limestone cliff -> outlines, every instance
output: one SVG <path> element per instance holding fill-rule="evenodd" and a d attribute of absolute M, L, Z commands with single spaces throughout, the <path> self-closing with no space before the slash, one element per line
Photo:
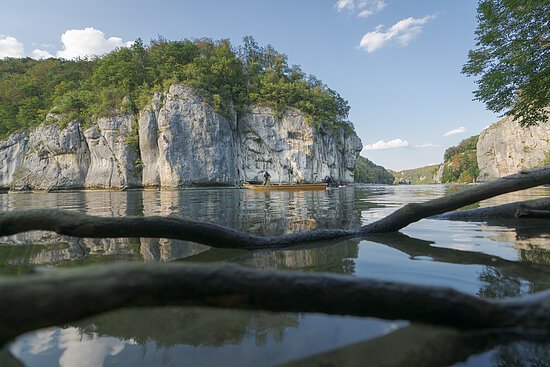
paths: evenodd
<path fill-rule="evenodd" d="M 333 129 L 320 127 L 319 129 L 307 123 L 305 116 L 297 110 L 292 109 L 288 110 L 280 117 L 275 117 L 271 109 L 263 107 L 250 107 L 237 121 L 236 132 L 237 156 L 240 179 L 251 179 L 257 176 L 261 176 L 261 172 L 265 170 L 270 173 L 273 182 L 320 182 L 325 176 L 329 175 L 340 182 L 353 182 L 354 178 L 353 171 L 358 155 L 362 148 L 361 141 L 354 132 L 344 128 Z"/>
<path fill-rule="evenodd" d="M 486 181 L 512 174 L 524 169 L 529 169 L 542 165 L 545 159 L 545 154 L 549 154 L 550 150 L 550 123 L 542 123 L 536 126 L 522 127 L 510 117 L 506 117 L 481 132 L 479 138 L 476 149 L 477 151 L 477 160 L 480 172 L 478 178 L 479 182 Z"/>
<path fill-rule="evenodd" d="M 76 122 L 71 122 L 65 128 L 61 128 L 55 124 L 43 124 L 32 130 L 28 136 L 20 135 L 24 140 L 19 142 L 19 146 L 25 146 L 15 155 L 7 158 L 1 163 L 9 165 L 11 161 L 20 161 L 14 172 L 9 186 L 15 189 L 32 189 L 47 190 L 59 188 L 73 189 L 84 187 L 86 176 L 90 163 L 90 156 L 88 147 L 80 124 Z"/>
<path fill-rule="evenodd" d="M 235 184 L 238 180 L 236 159 L 236 153 L 233 147 L 233 134 L 229 120 L 214 112 L 214 110 L 189 88 L 182 85 L 172 85 L 167 92 L 155 96 L 153 101 L 139 117 L 139 138 L 143 169 L 143 186 L 177 187 L 206 184 Z"/>
<path fill-rule="evenodd" d="M 74 121 L 61 128 L 57 123 L 44 123 L 31 131 L 12 134 L 7 140 L 0 142 L 0 187 L 18 190 L 25 189 L 45 190 L 91 188 L 122 189 L 136 187 L 180 187 L 192 185 L 233 185 L 242 180 L 250 180 L 262 176 L 264 170 L 270 172 L 273 182 L 317 182 L 330 175 L 340 182 L 353 182 L 353 168 L 361 148 L 361 141 L 350 127 L 318 127 L 307 122 L 305 116 L 297 110 L 291 109 L 277 116 L 267 107 L 250 106 L 230 119 L 220 115 L 193 90 L 183 85 L 172 85 L 167 92 L 156 94 L 150 104 L 140 114 L 136 125 L 133 116 L 123 114 L 99 119 L 85 128 L 78 122 Z"/>
<path fill-rule="evenodd" d="M 87 129 L 84 133 L 90 156 L 90 164 L 86 176 L 85 187 L 92 188 L 123 188 L 140 186 L 140 173 L 136 163 L 138 156 L 138 151 L 130 145 L 127 141 L 132 132 L 133 117 L 128 115 L 121 115 L 109 118 L 100 118 L 95 125 Z"/>

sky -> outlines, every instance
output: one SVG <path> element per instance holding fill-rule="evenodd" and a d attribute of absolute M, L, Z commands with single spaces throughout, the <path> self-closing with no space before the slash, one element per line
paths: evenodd
<path fill-rule="evenodd" d="M 244 36 L 251 35 L 262 45 L 271 44 L 279 51 L 288 55 L 289 64 L 299 64 L 304 72 L 315 75 L 349 102 L 351 108 L 349 117 L 364 145 L 361 155 L 387 168 L 399 170 L 442 162 L 444 150 L 479 132 L 500 118 L 478 101 L 474 101 L 475 80 L 460 73 L 469 50 L 475 47 L 476 0 L 198 0 L 131 1 L 123 0 L 31 0 L 9 1 L 0 0 L 0 56 L 44 58 L 53 56 L 67 58 L 105 53 L 117 47 L 125 47 L 139 37 L 146 42 L 160 35 L 170 40 L 206 37 L 217 39 L 229 38 L 234 45 L 239 45 Z"/>

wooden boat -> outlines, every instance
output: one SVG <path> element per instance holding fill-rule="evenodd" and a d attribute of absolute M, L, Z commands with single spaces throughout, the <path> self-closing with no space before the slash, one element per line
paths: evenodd
<path fill-rule="evenodd" d="M 274 185 L 272 184 L 268 185 L 254 184 L 244 183 L 243 186 L 245 188 L 262 191 L 271 190 L 294 190 L 298 191 L 303 190 L 324 190 L 328 187 L 326 183 L 314 184 L 288 184 Z"/>

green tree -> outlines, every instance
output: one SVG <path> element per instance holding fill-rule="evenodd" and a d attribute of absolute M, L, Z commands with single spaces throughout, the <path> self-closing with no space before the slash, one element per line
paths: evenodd
<path fill-rule="evenodd" d="M 548 115 L 543 110 L 550 105 L 550 0 L 480 0 L 478 4 L 478 26 L 476 32 L 477 48 L 469 52 L 468 60 L 461 71 L 469 76 L 481 76 L 477 82 L 478 88 L 474 93 L 475 99 L 484 102 L 489 110 L 511 116 L 525 126 L 548 121 Z"/>

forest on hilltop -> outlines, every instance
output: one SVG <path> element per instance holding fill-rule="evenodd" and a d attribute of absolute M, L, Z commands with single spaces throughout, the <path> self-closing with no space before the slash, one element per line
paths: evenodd
<path fill-rule="evenodd" d="M 383 167 L 374 163 L 368 159 L 362 156 L 358 156 L 356 164 L 354 168 L 354 181 L 357 183 L 364 183 L 387 184 L 393 184 L 395 177 L 390 173 Z"/>
<path fill-rule="evenodd" d="M 166 90 L 172 83 L 183 83 L 198 90 L 218 112 L 226 116 L 239 111 L 247 104 L 269 105 L 277 114 L 292 106 L 303 112 L 311 123 L 319 125 L 353 127 L 347 120 L 349 109 L 348 102 L 313 75 L 307 75 L 296 65 L 289 66 L 286 55 L 275 50 L 271 45 L 260 47 L 252 37 L 245 37 L 241 45 L 235 48 L 227 39 L 218 40 L 204 39 L 172 41 L 160 37 L 146 45 L 139 38 L 129 48 L 121 48 L 98 57 L 69 60 L 53 58 L 42 60 L 26 58 L 6 58 L 0 60 L 0 137 L 4 137 L 15 131 L 35 126 L 45 121 L 48 113 L 56 114 L 62 123 L 77 119 L 86 124 L 96 118 L 121 113 L 136 113 L 150 101 L 154 92 Z"/>

